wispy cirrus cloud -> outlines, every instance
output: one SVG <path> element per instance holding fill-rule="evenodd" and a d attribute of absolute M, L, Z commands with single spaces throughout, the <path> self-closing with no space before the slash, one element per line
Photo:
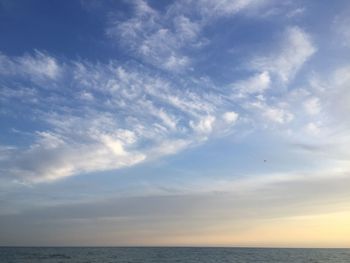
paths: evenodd
<path fill-rule="evenodd" d="M 37 119 L 47 127 L 43 130 L 37 130 L 32 135 L 33 142 L 26 148 L 11 149 L 2 168 L 8 174 L 25 181 L 36 182 L 50 181 L 81 173 L 114 169 L 131 166 L 143 161 L 174 153 L 206 140 L 210 136 L 228 129 L 236 122 L 238 114 L 224 107 L 221 103 L 220 96 L 213 94 L 209 87 L 203 92 L 199 93 L 194 89 L 187 88 L 180 90 L 174 87 L 174 83 L 170 82 L 145 68 L 124 67 L 115 62 L 107 64 L 93 64 L 82 61 L 59 62 L 38 52 L 33 56 L 27 55 L 23 58 L 6 58 L 15 73 L 21 76 L 24 83 L 32 85 L 38 77 L 52 78 L 52 61 L 56 61 L 54 66 L 60 69 L 60 78 L 55 80 L 57 88 L 52 88 L 49 92 L 37 82 L 33 95 L 39 104 L 35 107 L 22 98 L 21 103 L 27 112 L 35 113 Z M 5 105 L 10 108 L 12 102 L 21 94 L 26 97 L 25 89 L 16 86 L 12 79 L 12 75 L 6 75 L 4 82 L 23 93 L 15 92 L 18 96 L 14 97 L 10 88 L 2 89 Z M 25 60 L 34 65 L 46 63 L 48 72 L 38 71 L 27 71 L 18 61 Z M 68 84 L 69 88 L 64 87 Z"/>
<path fill-rule="evenodd" d="M 220 1 L 204 0 L 200 1 L 177 1 L 167 6 L 165 11 L 161 12 L 153 8 L 145 0 L 131 1 L 134 9 L 134 15 L 130 18 L 123 21 L 116 19 L 111 19 L 110 25 L 106 31 L 107 35 L 125 48 L 130 50 L 135 56 L 156 67 L 170 71 L 181 71 L 190 69 L 193 57 L 189 54 L 194 50 L 208 44 L 208 40 L 203 36 L 202 31 L 212 20 L 222 17 L 231 16 L 240 13 L 265 7 L 271 0 L 266 0 L 252 1 L 248 0 Z"/>
<path fill-rule="evenodd" d="M 59 77 L 61 69 L 56 60 L 56 59 L 46 54 L 39 51 L 35 51 L 34 55 L 25 54 L 27 55 L 14 58 L 9 58 L 5 55 L 0 53 L 0 74 L 5 75 L 11 75 L 28 77 L 33 78 L 36 80 L 46 79 L 53 80 Z"/>
<path fill-rule="evenodd" d="M 249 63 L 248 68 L 253 74 L 246 79 L 234 82 L 230 85 L 232 90 L 230 97 L 232 100 L 239 103 L 243 109 L 249 112 L 251 116 L 256 115 L 256 120 L 260 119 L 264 126 L 270 126 L 263 123 L 269 122 L 281 124 L 286 124 L 291 122 L 296 117 L 294 112 L 298 111 L 294 104 L 290 102 L 288 98 L 290 91 L 286 91 L 282 92 L 282 88 L 289 84 L 298 72 L 317 50 L 311 40 L 310 35 L 300 28 L 296 26 L 292 27 L 287 27 L 281 36 L 280 42 L 276 44 L 279 48 L 266 56 L 258 56 Z M 308 112 L 312 111 L 316 111 L 316 107 L 315 102 L 308 101 L 307 108 Z"/>
<path fill-rule="evenodd" d="M 190 58 L 182 52 L 182 48 L 188 45 L 195 44 L 198 40 L 198 34 L 201 26 L 196 22 L 182 15 L 169 16 L 160 13 L 154 9 L 145 1 L 133 1 L 134 13 L 134 17 L 122 22 L 118 21 L 112 21 L 110 26 L 107 30 L 107 35 L 123 44 L 127 48 L 147 62 L 161 68 L 177 71 L 189 66 Z"/>
<path fill-rule="evenodd" d="M 335 32 L 336 38 L 345 47 L 350 47 L 350 31 L 348 27 L 350 20 L 349 18 L 350 8 L 346 8 L 343 12 L 335 17 L 333 21 L 333 31 Z"/>
<path fill-rule="evenodd" d="M 290 27 L 285 31 L 283 39 L 284 39 L 280 45 L 279 49 L 279 53 L 274 53 L 269 56 L 265 56 L 259 57 L 252 61 L 251 66 L 256 69 L 260 71 L 267 71 L 276 76 L 282 83 L 286 83 L 292 80 L 297 72 L 312 55 L 316 52 L 316 48 L 312 42 L 310 36 L 306 33 L 300 28 L 296 26 Z"/>

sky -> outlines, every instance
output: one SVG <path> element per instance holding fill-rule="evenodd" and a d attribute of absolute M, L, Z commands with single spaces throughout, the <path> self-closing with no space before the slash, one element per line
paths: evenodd
<path fill-rule="evenodd" d="M 345 0 L 328 1 L 324 0 L 180 0 L 176 1 L 136 0 L 51 0 L 0 0 L 0 245 L 34 246 L 214 246 L 311 247 L 350 247 L 350 40 L 350 2 Z"/>

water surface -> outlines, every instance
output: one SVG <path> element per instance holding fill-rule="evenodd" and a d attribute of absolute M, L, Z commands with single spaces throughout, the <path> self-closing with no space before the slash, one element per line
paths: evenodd
<path fill-rule="evenodd" d="M 108 247 L 104 248 L 100 247 L 96 248 L 34 248 L 0 247 L 0 262 L 3 263 L 155 263 L 153 262 L 165 263 L 244 263 L 248 262 L 265 263 L 279 262 L 284 263 L 297 263 L 301 262 L 316 263 L 350 263 L 350 249 L 279 249 L 257 248 L 175 248 L 153 247 Z"/>

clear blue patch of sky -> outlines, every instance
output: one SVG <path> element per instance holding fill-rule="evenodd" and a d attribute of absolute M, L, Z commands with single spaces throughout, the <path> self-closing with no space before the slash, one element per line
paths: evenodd
<path fill-rule="evenodd" d="M 0 5 L 0 33 L 3 37 L 0 43 L 0 51 L 12 56 L 19 56 L 34 50 L 44 50 L 53 55 L 74 59 L 79 58 L 88 59 L 94 61 L 107 61 L 111 59 L 124 59 L 124 54 L 115 50 L 117 46 L 112 44 L 106 39 L 105 28 L 108 22 L 107 15 L 109 10 L 119 10 L 122 12 L 127 6 L 120 1 L 104 1 L 105 5 L 93 4 L 93 1 L 89 2 L 75 0 L 69 1 L 52 0 L 52 1 L 39 0 L 15 1 L 4 1 Z"/>

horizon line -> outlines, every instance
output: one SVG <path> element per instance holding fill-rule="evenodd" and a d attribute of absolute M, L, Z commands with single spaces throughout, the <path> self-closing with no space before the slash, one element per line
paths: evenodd
<path fill-rule="evenodd" d="M 0 248 L 221 248 L 244 249 L 350 249 L 350 247 L 320 247 L 322 246 L 317 247 L 311 246 L 305 247 L 299 246 L 301 247 L 293 246 L 221 246 L 223 245 L 218 246 L 212 245 L 205 246 L 187 245 L 189 246 L 183 245 L 104 245 L 106 246 L 95 245 L 89 246 L 91 245 L 72 245 L 68 246 L 62 245 L 56 245 L 52 246 L 44 245 L 34 245 L 30 246 L 26 245 L 0 245 Z"/>

